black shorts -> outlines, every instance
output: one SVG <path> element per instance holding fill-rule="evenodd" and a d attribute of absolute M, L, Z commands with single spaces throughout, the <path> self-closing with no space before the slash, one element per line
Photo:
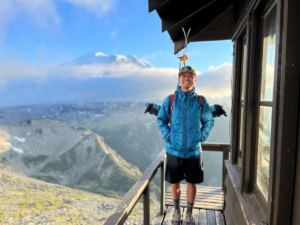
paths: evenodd
<path fill-rule="evenodd" d="M 167 181 L 172 184 L 177 183 L 185 179 L 186 182 L 195 184 L 198 183 L 202 183 L 204 179 L 203 162 L 200 156 L 191 158 L 181 158 L 173 156 L 167 153 L 166 162 L 166 181 Z"/>

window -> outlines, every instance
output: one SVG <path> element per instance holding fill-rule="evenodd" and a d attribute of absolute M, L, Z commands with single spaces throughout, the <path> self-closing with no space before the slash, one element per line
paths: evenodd
<path fill-rule="evenodd" d="M 273 100 L 274 78 L 275 71 L 276 31 L 276 8 L 274 7 L 263 17 L 262 44 L 261 74 L 260 87 L 260 92 L 258 105 L 259 109 L 257 145 L 256 152 L 256 181 L 255 183 L 257 188 L 262 195 L 265 200 L 268 200 L 269 181 L 270 157 L 270 149 L 271 143 Z"/>

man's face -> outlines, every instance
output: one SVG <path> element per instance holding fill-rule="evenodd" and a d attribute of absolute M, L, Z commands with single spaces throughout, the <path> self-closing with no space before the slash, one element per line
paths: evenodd
<path fill-rule="evenodd" d="M 194 86 L 196 82 L 196 76 L 193 74 L 189 72 L 186 72 L 182 73 L 179 77 L 179 86 L 184 90 L 191 90 Z"/>

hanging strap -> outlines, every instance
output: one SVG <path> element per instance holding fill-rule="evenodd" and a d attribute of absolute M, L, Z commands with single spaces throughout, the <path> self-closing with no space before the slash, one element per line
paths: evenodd
<path fill-rule="evenodd" d="M 199 101 L 199 105 L 201 111 L 203 100 L 204 97 L 202 95 L 198 95 Z"/>
<path fill-rule="evenodd" d="M 169 115 L 171 115 L 172 110 L 174 103 L 176 95 L 174 92 L 173 94 L 172 94 L 169 96 L 170 98 L 169 111 Z"/>

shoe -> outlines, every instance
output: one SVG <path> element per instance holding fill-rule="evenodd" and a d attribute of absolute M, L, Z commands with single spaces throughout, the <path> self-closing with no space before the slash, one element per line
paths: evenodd
<path fill-rule="evenodd" d="M 187 211 L 184 222 L 184 225 L 195 225 L 195 220 L 192 213 L 188 213 Z"/>
<path fill-rule="evenodd" d="M 177 225 L 175 224 L 180 224 L 181 218 L 181 214 L 180 209 L 175 209 L 173 213 L 172 220 L 172 224 Z"/>

